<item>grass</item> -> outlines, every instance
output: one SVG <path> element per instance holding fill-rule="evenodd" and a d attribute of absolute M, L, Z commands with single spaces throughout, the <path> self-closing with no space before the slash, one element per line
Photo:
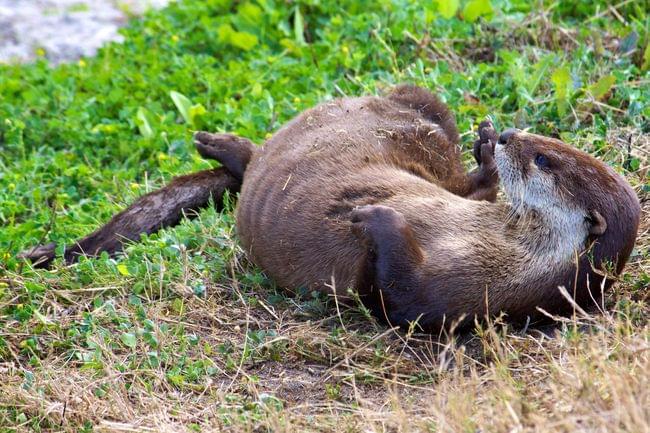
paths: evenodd
<path fill-rule="evenodd" d="M 109 44 L 94 58 L 52 68 L 44 62 L 0 67 L 0 431 L 222 431 L 638 432 L 650 432 L 650 337 L 648 295 L 650 280 L 650 16 L 647 1 L 528 2 L 515 0 L 428 2 L 399 1 L 371 6 L 358 0 L 281 2 L 272 0 L 242 2 L 185 0 L 129 24 L 123 45 Z M 300 111 L 328 98 L 381 92 L 398 82 L 413 82 L 437 92 L 455 110 L 468 162 L 474 126 L 488 114 L 499 128 L 515 126 L 560 138 L 597 156 L 625 175 L 637 192 L 644 210 L 638 242 L 626 271 L 609 295 L 606 312 L 561 320 L 553 327 L 523 331 L 495 321 L 462 336 L 428 336 L 385 328 L 360 309 L 339 310 L 328 298 L 307 293 L 289 297 L 246 260 L 237 244 L 232 212 L 203 211 L 198 218 L 135 243 L 118 260 L 102 257 L 65 268 L 60 262 L 50 271 L 37 271 L 15 257 L 23 248 L 51 240 L 64 244 L 95 229 L 136 197 L 165 183 L 173 176 L 209 167 L 192 149 L 191 132 L 200 128 L 238 133 L 259 142 Z"/>

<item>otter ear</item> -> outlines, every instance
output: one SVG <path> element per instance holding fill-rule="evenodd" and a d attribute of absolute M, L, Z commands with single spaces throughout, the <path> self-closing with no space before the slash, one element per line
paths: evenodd
<path fill-rule="evenodd" d="M 589 233 L 595 235 L 602 235 L 606 231 L 607 227 L 607 223 L 604 217 L 596 210 L 592 210 L 586 218 L 589 225 Z"/>

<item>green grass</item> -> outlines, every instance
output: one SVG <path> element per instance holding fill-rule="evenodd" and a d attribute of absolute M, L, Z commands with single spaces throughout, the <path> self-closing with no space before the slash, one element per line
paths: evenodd
<path fill-rule="evenodd" d="M 610 7 L 605 1 L 544 2 L 477 0 L 445 3 L 401 1 L 370 5 L 359 0 L 306 2 L 187 0 L 133 22 L 124 31 L 125 43 L 107 45 L 97 57 L 51 68 L 44 62 L 0 68 L 0 431 L 130 431 L 149 427 L 157 431 L 263 430 L 430 431 L 639 431 L 650 424 L 648 294 L 650 271 L 648 202 L 650 195 L 650 19 L 648 0 L 627 1 Z M 328 300 L 308 293 L 289 298 L 247 262 L 237 245 L 232 213 L 206 210 L 197 219 L 152 236 L 128 248 L 123 258 L 102 257 L 65 268 L 59 263 L 50 271 L 36 271 L 15 256 L 24 248 L 50 240 L 62 245 L 90 232 L 136 198 L 178 175 L 211 166 L 194 152 L 190 135 L 197 129 L 233 132 L 260 142 L 293 116 L 318 102 L 341 96 L 379 93 L 402 81 L 426 86 L 445 100 L 456 114 L 468 162 L 474 126 L 489 115 L 499 129 L 514 126 L 558 137 L 604 160 L 627 177 L 643 202 L 644 212 L 639 240 L 627 271 L 609 298 L 610 313 L 598 316 L 561 324 L 552 338 L 488 326 L 458 340 L 445 338 L 442 347 L 427 337 L 389 330 L 369 319 L 361 309 L 338 312 Z"/>

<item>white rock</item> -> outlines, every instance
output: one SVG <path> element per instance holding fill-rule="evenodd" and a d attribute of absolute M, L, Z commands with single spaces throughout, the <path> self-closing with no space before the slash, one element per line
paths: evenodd
<path fill-rule="evenodd" d="M 122 41 L 118 32 L 119 27 L 125 24 L 128 18 L 125 13 L 141 14 L 151 7 L 157 8 L 164 7 L 170 0 L 0 0 L 0 62 L 27 62 L 35 59 L 39 50 L 44 50 L 45 56 L 53 64 L 75 60 L 83 56 L 93 56 L 99 47 L 109 41 Z"/>

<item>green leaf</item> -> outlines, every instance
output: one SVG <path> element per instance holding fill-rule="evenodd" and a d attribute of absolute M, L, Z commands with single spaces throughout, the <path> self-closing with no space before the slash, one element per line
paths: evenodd
<path fill-rule="evenodd" d="M 223 24 L 217 28 L 217 37 L 220 42 L 229 44 L 247 51 L 258 45 L 258 37 L 248 32 L 241 32 L 234 30 L 230 24 Z"/>
<path fill-rule="evenodd" d="M 220 42 L 226 43 L 230 44 L 231 36 L 235 31 L 230 24 L 221 24 L 217 29 L 217 37 Z"/>
<path fill-rule="evenodd" d="M 187 123 L 191 124 L 191 118 L 190 111 L 192 107 L 192 103 L 187 97 L 180 93 L 175 91 L 171 91 L 170 96 L 179 112 L 183 118 Z"/>
<path fill-rule="evenodd" d="M 300 45 L 305 45 L 304 32 L 304 23 L 302 15 L 299 6 L 296 6 L 294 14 L 294 35 L 296 43 Z"/>
<path fill-rule="evenodd" d="M 130 276 L 130 273 L 125 263 L 120 263 L 117 265 L 117 269 L 120 274 L 124 276 Z"/>
<path fill-rule="evenodd" d="M 30 281 L 26 281 L 24 286 L 28 293 L 33 296 L 33 295 L 40 294 L 44 293 L 47 290 L 45 286 L 41 284 L 34 282 Z"/>
<path fill-rule="evenodd" d="M 555 97 L 559 115 L 563 117 L 566 113 L 569 88 L 571 81 L 570 71 L 565 67 L 561 67 L 554 71 L 551 77 L 555 90 Z"/>
<path fill-rule="evenodd" d="M 183 385 L 185 381 L 184 377 L 180 374 L 167 373 L 167 375 L 166 376 L 170 383 L 178 387 L 182 386 Z"/>
<path fill-rule="evenodd" d="M 145 138 L 151 138 L 154 134 L 147 117 L 146 113 L 146 109 L 143 107 L 139 107 L 136 116 L 135 122 L 139 129 L 140 134 Z"/>
<path fill-rule="evenodd" d="M 123 333 L 120 335 L 120 339 L 123 344 L 130 348 L 135 348 L 137 344 L 137 339 L 135 334 L 131 333 Z"/>
<path fill-rule="evenodd" d="M 449 19 L 453 18 L 458 10 L 459 6 L 459 0 L 438 0 L 438 11 L 444 18 Z"/>
<path fill-rule="evenodd" d="M 234 46 L 242 49 L 247 51 L 251 49 L 256 46 L 258 42 L 258 38 L 254 35 L 246 32 L 233 32 L 230 36 L 230 43 Z"/>
<path fill-rule="evenodd" d="M 263 12 L 261 8 L 256 5 L 252 3 L 245 3 L 239 6 L 237 14 L 243 18 L 246 21 L 252 24 L 258 24 L 262 17 Z"/>
<path fill-rule="evenodd" d="M 253 97 L 258 98 L 262 95 L 263 88 L 259 82 L 255 82 L 252 87 L 251 94 Z"/>
<path fill-rule="evenodd" d="M 612 75 L 608 75 L 603 77 L 602 77 L 595 83 L 590 86 L 588 90 L 594 98 L 594 99 L 599 100 L 603 98 L 612 88 L 616 81 L 616 77 Z"/>
<path fill-rule="evenodd" d="M 196 104 L 191 107 L 189 111 L 190 125 L 191 123 L 192 127 L 196 126 L 198 119 L 202 116 L 207 112 L 206 108 L 201 104 Z"/>
<path fill-rule="evenodd" d="M 157 351 L 152 351 L 147 353 L 149 363 L 152 368 L 158 368 L 160 365 L 160 361 L 159 356 Z"/>
<path fill-rule="evenodd" d="M 159 341 L 156 336 L 154 332 L 150 332 L 148 331 L 143 334 L 143 338 L 151 347 L 156 348 L 159 346 Z"/>
<path fill-rule="evenodd" d="M 465 5 L 462 14 L 464 19 L 469 22 L 475 22 L 479 17 L 484 16 L 490 15 L 493 13 L 493 9 L 492 5 L 489 0 L 472 0 Z"/>

